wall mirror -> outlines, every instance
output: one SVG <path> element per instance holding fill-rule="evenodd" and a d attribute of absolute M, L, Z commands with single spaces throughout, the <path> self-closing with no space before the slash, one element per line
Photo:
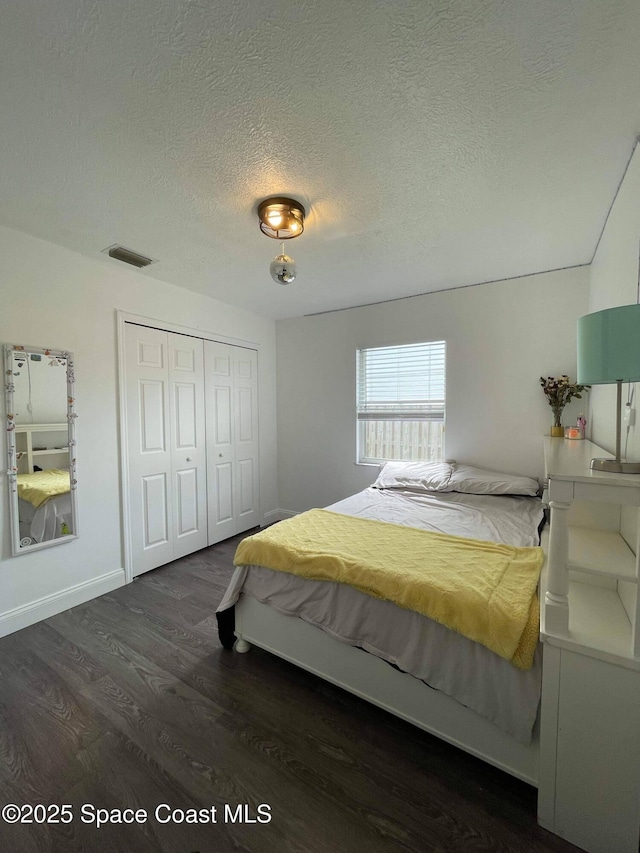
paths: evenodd
<path fill-rule="evenodd" d="M 75 400 L 73 354 L 67 351 L 17 345 L 5 345 L 5 382 L 9 504 L 11 524 L 12 553 L 16 555 L 63 543 L 78 538 L 76 475 Z"/>

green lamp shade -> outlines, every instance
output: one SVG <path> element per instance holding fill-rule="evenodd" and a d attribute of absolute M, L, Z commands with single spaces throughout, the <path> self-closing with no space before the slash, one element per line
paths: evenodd
<path fill-rule="evenodd" d="M 586 315 L 578 320 L 577 331 L 577 382 L 585 385 L 610 384 L 618 382 L 640 382 L 640 304 L 633 304 L 604 310 Z"/>

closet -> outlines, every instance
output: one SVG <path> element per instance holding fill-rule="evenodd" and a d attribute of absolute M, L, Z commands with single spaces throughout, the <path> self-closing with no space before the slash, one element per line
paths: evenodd
<path fill-rule="evenodd" d="M 259 524 L 259 494 L 257 448 L 257 351 L 126 322 L 124 326 L 124 389 L 125 485 L 129 510 L 129 553 L 133 577 Z"/>

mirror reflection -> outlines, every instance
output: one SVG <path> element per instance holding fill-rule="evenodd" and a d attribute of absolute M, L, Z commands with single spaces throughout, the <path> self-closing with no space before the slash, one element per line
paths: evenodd
<path fill-rule="evenodd" d="M 73 354 L 65 351 L 10 345 L 5 348 L 8 470 L 13 554 L 61 543 L 77 537 L 74 408 Z"/>

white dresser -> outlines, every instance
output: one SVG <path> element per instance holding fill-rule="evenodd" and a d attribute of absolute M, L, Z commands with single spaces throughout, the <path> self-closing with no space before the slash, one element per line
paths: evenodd
<path fill-rule="evenodd" d="M 638 517 L 640 505 L 640 476 L 591 472 L 590 459 L 596 456 L 611 456 L 591 442 L 545 438 L 545 465 L 551 520 L 546 536 L 547 559 L 541 583 L 541 639 L 544 645 L 544 662 L 539 783 L 539 823 L 591 853 L 638 853 L 640 832 L 640 630 L 638 626 Z"/>

